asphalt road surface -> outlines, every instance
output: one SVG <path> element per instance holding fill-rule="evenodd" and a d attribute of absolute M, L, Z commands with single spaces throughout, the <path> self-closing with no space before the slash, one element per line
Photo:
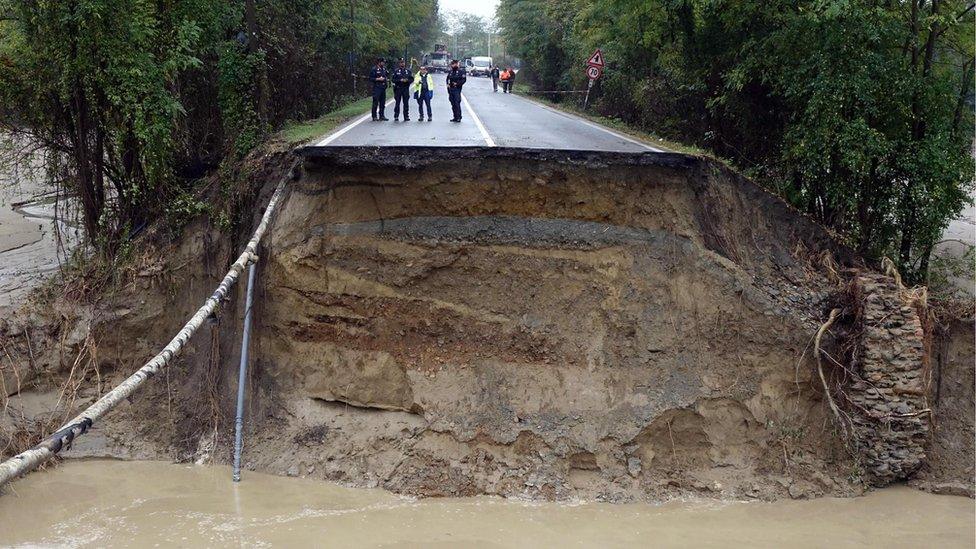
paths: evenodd
<path fill-rule="evenodd" d="M 410 99 L 410 122 L 393 122 L 393 100 L 387 102 L 386 113 L 389 122 L 373 122 L 369 113 L 340 128 L 310 146 L 316 147 L 339 146 L 476 146 L 633 152 L 663 151 L 649 145 L 579 117 L 556 110 L 517 95 L 498 92 L 493 92 L 490 79 L 469 77 L 463 89 L 462 123 L 450 123 L 452 115 L 444 80 L 445 74 L 436 74 L 434 96 L 432 100 L 433 122 L 420 122 L 416 100 Z M 388 89 L 387 96 L 392 98 L 392 91 Z"/>

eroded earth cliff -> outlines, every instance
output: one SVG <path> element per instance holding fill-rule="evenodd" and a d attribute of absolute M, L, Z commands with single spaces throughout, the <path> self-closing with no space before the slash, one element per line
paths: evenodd
<path fill-rule="evenodd" d="M 689 490 L 745 494 L 846 492 L 851 465 L 826 420 L 818 392 L 810 384 L 809 348 L 833 285 L 813 263 L 837 249 L 824 232 L 774 198 L 716 165 L 677 155 L 580 155 L 473 151 L 460 161 L 438 162 L 435 155 L 389 150 L 353 164 L 348 150 L 310 159 L 305 177 L 295 185 L 270 237 L 258 317 L 257 361 L 268 391 L 289 411 L 261 436 L 270 447 L 280 431 L 295 432 L 295 454 L 266 452 L 256 458 L 263 467 L 314 470 L 349 481 L 363 477 L 399 491 L 443 495 L 485 493 L 626 498 Z"/>
<path fill-rule="evenodd" d="M 422 495 L 496 494 L 547 498 L 660 499 L 691 492 L 722 497 L 789 497 L 859 493 L 871 472 L 844 439 L 825 401 L 812 350 L 814 336 L 845 290 L 844 269 L 862 266 L 822 228 L 747 180 L 709 160 L 677 154 L 630 154 L 461 149 L 447 161 L 439 149 L 333 149 L 309 152 L 261 251 L 244 462 L 247 468 L 316 477 Z M 95 396 L 95 378 L 106 384 L 137 367 L 174 333 L 220 275 L 241 241 L 200 220 L 156 264 L 144 265 L 124 291 L 83 313 L 62 311 L 60 325 L 38 313 L 13 319 L 4 327 L 7 346 L 22 366 L 15 380 L 5 371 L 4 382 L 30 386 L 11 399 L 17 409 L 30 408 L 29 394 L 51 401 L 76 355 L 91 346 L 80 390 L 77 405 Z M 243 287 L 166 376 L 78 442 L 68 454 L 228 461 Z M 825 337 L 825 351 L 842 358 L 846 341 L 834 330 Z M 278 162 L 251 175 L 257 181 L 273 181 Z M 34 352 L 67 340 L 68 352 Z M 33 348 L 25 348 L 24 335 L 33 329 Z M 268 186 L 251 199 L 260 205 Z"/>

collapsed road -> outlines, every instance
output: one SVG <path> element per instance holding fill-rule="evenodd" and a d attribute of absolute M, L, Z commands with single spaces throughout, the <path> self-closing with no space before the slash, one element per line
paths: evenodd
<path fill-rule="evenodd" d="M 940 383 L 964 381 L 970 347 L 948 340 L 954 352 L 924 360 L 923 327 L 914 306 L 888 278 L 870 282 L 869 293 L 898 310 L 898 326 L 874 326 L 867 338 L 859 315 L 850 312 L 822 339 L 823 351 L 848 363 L 839 368 L 828 364 L 821 384 L 813 342 L 833 306 L 860 303 L 848 293 L 858 271 L 871 270 L 828 232 L 771 194 L 713 160 L 666 152 L 519 97 L 492 93 L 486 81 L 470 79 L 463 124 L 356 120 L 298 151 L 305 165 L 286 193 L 260 250 L 252 338 L 253 375 L 248 386 L 246 469 L 310 476 L 422 496 L 492 494 L 550 499 L 657 500 L 682 494 L 768 498 L 858 494 L 868 485 L 919 477 L 928 461 L 949 462 L 933 481 L 967 484 L 953 453 L 972 439 L 972 421 L 929 448 L 929 419 L 940 412 L 926 364 L 937 363 Z M 73 444 L 66 455 L 227 461 L 244 294 L 241 286 L 175 361 L 173 383 L 151 383 Z M 62 366 L 58 344 L 97 345 L 99 374 L 114 384 L 161 347 L 203 298 L 244 239 L 200 221 L 159 257 L 160 266 L 102 304 L 102 313 L 44 329 L 31 327 L 32 347 L 9 346 L 22 363 L 20 383 L 35 384 L 39 392 Z M 869 413 L 854 428 L 838 426 L 824 395 L 861 390 Z M 254 203 L 265 204 L 291 153 L 263 158 Z M 870 373 L 891 387 L 881 391 L 847 377 L 862 370 L 861 356 L 870 357 Z M 849 429 L 868 442 L 850 452 Z M 954 396 L 954 407 L 972 403 L 972 392 Z M 145 422 L 162 411 L 167 421 L 150 428 Z M 28 332 L 24 325 L 6 326 L 8 337 Z M 887 318 L 874 302 L 867 318 Z M 255 207 L 247 236 L 263 214 Z"/>

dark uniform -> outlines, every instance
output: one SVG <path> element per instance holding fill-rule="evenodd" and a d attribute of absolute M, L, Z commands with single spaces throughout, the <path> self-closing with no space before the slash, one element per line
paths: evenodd
<path fill-rule="evenodd" d="M 409 87 L 413 80 L 413 75 L 409 68 L 403 67 L 397 67 L 392 74 L 393 90 L 395 102 L 394 120 L 398 119 L 402 102 L 404 121 L 409 121 Z"/>
<path fill-rule="evenodd" d="M 446 83 L 454 118 L 452 121 L 460 121 L 462 118 L 461 103 L 462 86 L 466 83 L 466 73 L 464 69 L 459 67 L 454 69 L 453 66 L 446 78 Z"/>
<path fill-rule="evenodd" d="M 389 73 L 386 69 L 378 66 L 374 66 L 369 73 L 369 80 L 373 83 L 372 96 L 372 116 L 373 120 L 386 120 L 385 115 L 386 91 L 388 85 Z"/>
<path fill-rule="evenodd" d="M 490 72 L 490 76 L 492 81 L 493 87 L 493 91 L 497 93 L 499 79 L 500 75 L 500 72 L 497 66 L 493 66 Z"/>

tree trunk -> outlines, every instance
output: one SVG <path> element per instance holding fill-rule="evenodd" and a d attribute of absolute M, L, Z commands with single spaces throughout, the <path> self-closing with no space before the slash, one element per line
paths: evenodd
<path fill-rule="evenodd" d="M 901 237 L 898 262 L 901 270 L 905 271 L 910 264 L 911 254 L 915 232 L 914 228 L 915 220 L 915 208 L 910 197 L 910 191 L 907 187 L 903 197 L 903 206 L 907 211 L 901 230 Z M 912 273 L 903 272 L 903 275 L 908 276 Z"/>
<path fill-rule="evenodd" d="M 76 189 L 81 200 L 84 226 L 89 239 L 95 241 L 99 235 L 99 220 L 101 216 L 104 203 L 104 190 L 100 186 L 92 169 L 89 136 L 91 123 L 89 109 L 85 92 L 81 82 L 76 80 L 68 117 L 74 120 L 74 131 L 71 136 L 73 143 L 72 152 L 77 170 L 75 181 Z"/>
<path fill-rule="evenodd" d="M 916 283 L 923 282 L 928 283 L 929 275 L 929 266 L 931 255 L 934 247 L 930 245 L 925 247 L 921 255 L 919 267 L 914 275 L 918 278 L 914 280 Z"/>
<path fill-rule="evenodd" d="M 974 73 L 974 60 L 971 59 L 964 64 L 962 74 L 960 91 L 957 97 L 957 101 L 953 116 L 952 129 L 953 135 L 957 135 L 960 130 L 960 126 L 962 119 L 962 115 L 969 92 L 973 85 Z"/>

